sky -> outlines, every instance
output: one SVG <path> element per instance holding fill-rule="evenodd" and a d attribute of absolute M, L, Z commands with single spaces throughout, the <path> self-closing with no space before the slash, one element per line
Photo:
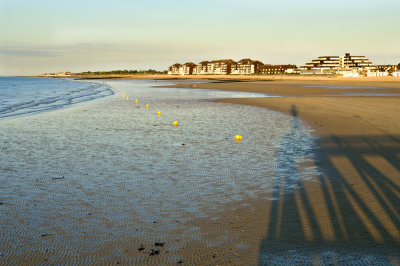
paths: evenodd
<path fill-rule="evenodd" d="M 34 75 L 50 72 L 69 71 L 73 72 L 129 69 L 148 69 L 165 70 L 174 63 L 199 62 L 204 60 L 227 59 L 239 60 L 245 58 L 259 60 L 266 64 L 295 64 L 300 66 L 322 55 L 344 55 L 347 51 L 354 55 L 364 55 L 375 64 L 400 64 L 400 0 L 212 0 L 71 0 L 67 1 L 53 0 L 0 0 L 0 75 Z"/>

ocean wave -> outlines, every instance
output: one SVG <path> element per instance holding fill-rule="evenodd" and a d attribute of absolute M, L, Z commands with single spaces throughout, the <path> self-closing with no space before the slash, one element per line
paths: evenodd
<path fill-rule="evenodd" d="M 57 80 L 21 78 L 9 78 L 7 79 L 0 79 L 0 87 L 2 99 L 0 103 L 0 119 L 32 114 L 64 108 L 74 104 L 85 102 L 105 97 L 113 94 L 108 84 L 82 82 L 78 81 L 66 82 L 62 80 Z"/>

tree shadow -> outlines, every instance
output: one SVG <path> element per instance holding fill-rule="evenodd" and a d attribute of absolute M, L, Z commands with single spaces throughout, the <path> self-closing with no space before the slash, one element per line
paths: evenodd
<path fill-rule="evenodd" d="M 400 144 L 398 136 L 383 135 L 379 136 L 332 136 L 316 140 L 306 134 L 301 125 L 296 107 L 292 106 L 291 110 L 293 121 L 290 133 L 282 137 L 277 153 L 277 164 L 272 201 L 267 211 L 269 215 L 266 234 L 260 246 L 259 265 L 282 264 L 335 264 L 362 263 L 383 264 L 400 263 Z M 306 179 L 311 173 L 303 168 L 299 162 L 303 157 L 311 157 L 316 169 L 313 182 Z"/>

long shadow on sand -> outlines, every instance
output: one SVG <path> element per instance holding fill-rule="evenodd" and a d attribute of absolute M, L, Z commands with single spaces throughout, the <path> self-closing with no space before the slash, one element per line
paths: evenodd
<path fill-rule="evenodd" d="M 290 264 L 300 265 L 319 264 L 396 264 L 400 262 L 400 137 L 387 135 L 375 136 L 330 136 L 314 142 L 315 147 L 322 147 L 312 152 L 303 145 L 311 140 L 303 131 L 297 117 L 297 109 L 292 107 L 293 122 L 291 132 L 282 138 L 277 155 L 277 167 L 275 179 L 274 195 L 267 211 L 269 215 L 266 236 L 261 244 L 259 260 L 259 265 Z M 296 156 L 312 156 L 319 173 L 314 181 L 306 181 L 301 177 L 306 174 L 300 171 L 296 161 Z"/>

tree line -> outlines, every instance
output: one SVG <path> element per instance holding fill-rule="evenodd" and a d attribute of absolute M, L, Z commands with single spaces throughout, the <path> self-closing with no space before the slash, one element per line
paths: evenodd
<path fill-rule="evenodd" d="M 139 74 L 166 74 L 169 72 L 167 71 L 158 71 L 153 69 L 150 69 L 146 70 L 123 70 L 103 71 L 93 71 L 95 72 L 90 71 L 77 73 L 74 73 L 74 75 L 108 75 L 112 74 L 116 75 L 116 74 L 120 75 Z"/>

